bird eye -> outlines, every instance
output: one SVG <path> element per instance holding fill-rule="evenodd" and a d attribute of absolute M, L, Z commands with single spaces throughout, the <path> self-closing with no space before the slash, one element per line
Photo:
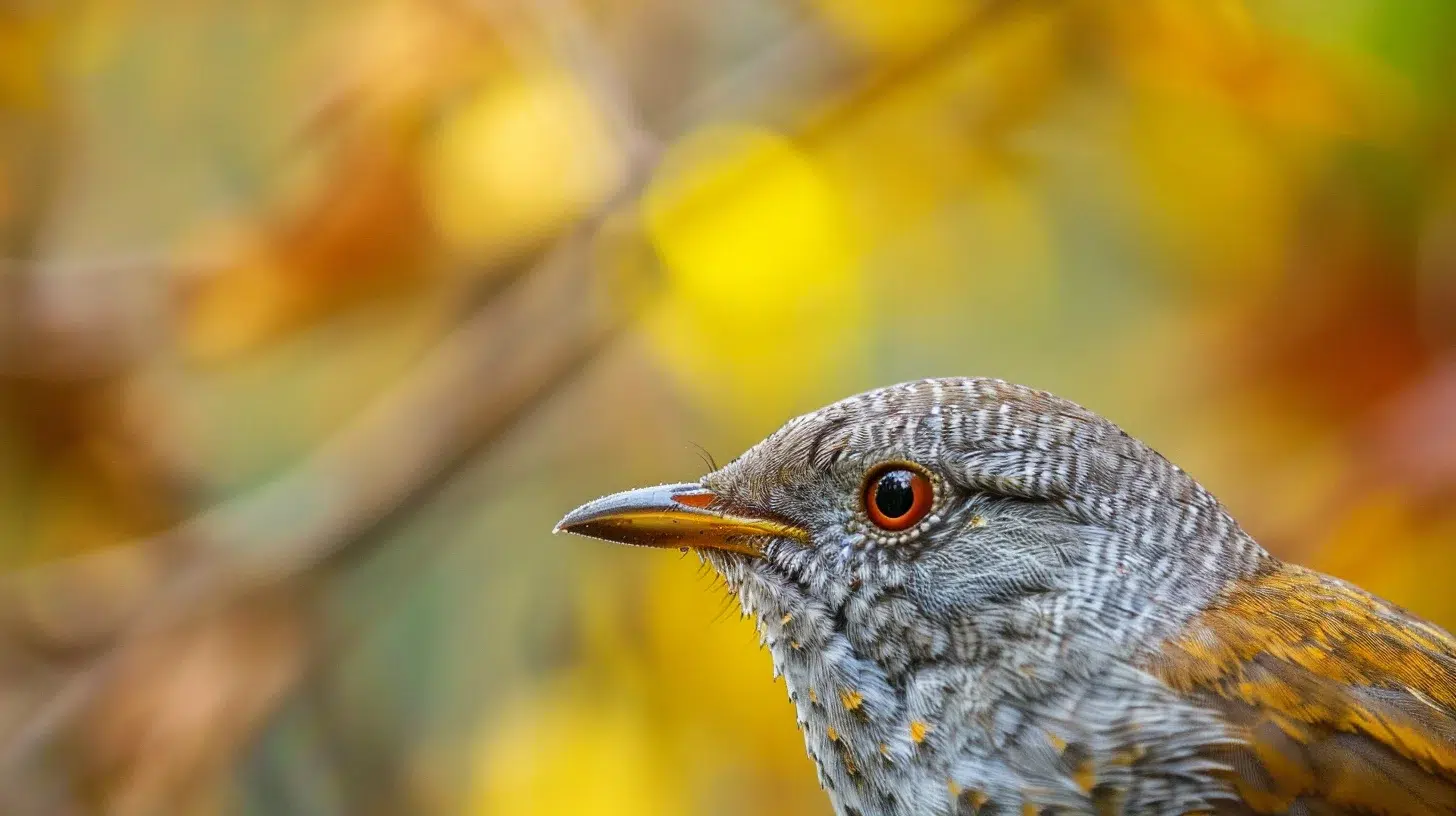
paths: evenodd
<path fill-rule="evenodd" d="M 872 472 L 866 482 L 864 505 L 868 516 L 875 525 L 885 530 L 894 532 L 907 529 L 922 520 L 929 512 L 933 504 L 933 490 L 930 480 L 922 473 L 904 465 L 889 465 Z"/>

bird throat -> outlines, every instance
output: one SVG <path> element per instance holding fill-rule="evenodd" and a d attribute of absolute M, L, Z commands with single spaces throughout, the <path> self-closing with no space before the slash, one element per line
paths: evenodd
<path fill-rule="evenodd" d="M 847 595 L 837 603 L 811 597 L 802 585 L 757 560 L 716 553 L 707 556 L 757 625 L 762 642 L 772 655 L 775 676 L 784 680 L 808 754 L 818 768 L 819 781 L 839 814 L 915 814 L 944 812 L 948 804 L 946 780 L 949 770 L 945 756 L 925 750 L 939 738 L 928 715 L 917 719 L 907 688 L 909 661 L 850 636 L 856 632 L 871 636 L 883 626 L 886 610 Z"/>
<path fill-rule="evenodd" d="M 1159 712 L 1140 721 L 1137 739 L 1155 739 L 1172 748 L 1168 758 L 1142 758 L 1143 762 L 1168 762 L 1171 777 L 1188 790 L 1165 792 L 1200 802 L 1216 782 L 1177 764 L 1188 761 L 1181 744 L 1223 738 L 1225 727 L 1204 709 L 1179 699 L 1104 643 L 1082 642 L 997 614 L 948 626 L 930 620 L 892 586 L 877 588 L 873 596 L 842 580 L 813 584 L 763 560 L 726 553 L 704 554 L 755 621 L 762 641 L 772 655 L 775 676 L 783 677 L 809 757 L 816 763 L 820 783 L 840 816 L 914 816 L 994 811 L 1015 812 L 1060 788 L 1072 800 L 1086 802 L 1077 759 L 1085 755 L 1109 762 L 1095 769 L 1098 780 L 1126 773 L 1135 751 L 1116 712 L 1141 709 Z"/>

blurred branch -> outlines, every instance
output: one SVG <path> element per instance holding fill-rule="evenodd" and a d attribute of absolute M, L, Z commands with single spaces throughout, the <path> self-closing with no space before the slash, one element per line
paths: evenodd
<path fill-rule="evenodd" d="M 53 653 L 79 663 L 63 671 L 0 743 L 0 811 L 29 813 L 43 795 L 28 786 L 59 739 L 73 739 L 78 722 L 93 730 L 118 722 L 149 728 L 148 716 L 163 715 L 156 690 L 172 680 L 156 676 L 201 651 L 234 663 L 237 674 L 266 670 L 269 680 L 253 691 L 237 691 L 243 676 L 213 694 L 215 707 L 190 727 L 203 729 L 220 754 L 238 748 L 316 655 L 306 637 L 252 632 L 248 638 L 268 645 L 269 655 L 241 662 L 232 659 L 244 621 L 296 618 L 307 630 L 314 588 L 329 568 L 352 554 L 379 526 L 409 510 L 461 464 L 506 433 L 594 357 L 630 321 L 631 306 L 615 302 L 592 270 L 592 254 L 602 221 L 637 194 L 657 151 L 637 127 L 625 93 L 599 75 L 593 86 L 631 147 L 628 178 L 618 191 L 447 336 L 404 379 L 342 431 L 278 479 L 202 513 L 164 533 L 129 546 L 139 559 L 168 565 L 137 595 L 135 608 L 121 610 L 105 642 L 77 653 L 61 644 Z M 15 628 L 24 624 L 27 598 L 85 598 L 85 576 L 104 574 L 113 551 L 78 557 L 0 579 L 0 615 Z M 160 778 L 186 782 L 188 764 L 217 757 L 150 757 L 150 761 L 183 766 Z M 234 733 L 216 735 L 210 717 L 224 717 Z M 227 695 L 234 692 L 251 695 L 245 705 Z M 143 695 L 142 703 L 115 698 Z M 116 727 L 102 737 L 117 741 Z"/>
<path fill-rule="evenodd" d="M 796 103 L 807 103 L 816 96 L 827 93 L 849 67 L 848 60 L 837 56 L 838 45 L 819 26 L 801 25 L 761 49 L 749 59 L 725 72 L 692 94 L 670 112 L 665 121 L 665 128 L 672 132 L 681 132 L 708 120 L 742 115 L 746 112 L 761 116 L 779 100 L 766 100 L 765 96 L 790 97 L 796 92 L 804 94 L 805 99 L 791 99 Z M 794 105 L 781 105 L 788 110 Z"/>
<path fill-rule="evenodd" d="M 592 357 L 626 323 L 627 311 L 611 308 L 592 289 L 586 257 L 595 231 L 595 220 L 569 235 L 531 274 L 456 330 L 397 388 L 307 460 L 274 482 L 204 513 L 162 535 L 132 546 L 181 552 L 187 562 L 152 593 L 143 610 L 116 635 L 114 643 L 60 686 L 0 748 L 0 791 L 22 788 L 31 760 L 109 683 L 128 646 L 233 600 L 304 577 L 342 555 L 381 522 L 401 511 L 472 454 L 496 439 Z M 11 598 L 23 591 L 17 584 L 44 584 L 77 567 L 73 562 L 62 562 L 0 580 L 0 595 Z"/>
<path fill-rule="evenodd" d="M 15 299 L 0 316 L 0 376 L 40 380 L 83 379 L 111 375 L 162 345 L 165 339 L 154 317 L 126 307 L 116 295 L 121 286 L 159 292 L 166 283 L 197 276 L 214 267 L 210 264 L 181 261 L 163 256 L 141 254 L 76 260 L 0 258 L 0 279 L 11 280 Z"/>
<path fill-rule="evenodd" d="M 661 146 L 644 124 L 640 110 L 631 100 L 631 94 L 608 57 L 601 49 L 572 0 L 535 0 L 528 4 L 537 24 L 545 31 L 553 46 L 598 105 L 635 167 L 638 163 L 651 161 Z"/>

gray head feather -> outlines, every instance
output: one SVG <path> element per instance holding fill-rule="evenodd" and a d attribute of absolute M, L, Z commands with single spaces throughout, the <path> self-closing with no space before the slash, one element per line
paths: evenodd
<path fill-rule="evenodd" d="M 1181 628 L 1228 580 L 1253 570 L 1267 557 L 1208 492 L 1177 467 L 1097 414 L 1047 393 L 992 379 L 941 379 L 912 382 L 857 395 L 796 419 L 703 481 L 727 508 L 789 522 L 810 531 L 812 543 L 766 540 L 761 559 L 718 550 L 703 553 L 753 615 L 794 700 L 810 754 L 837 810 L 843 814 L 951 814 L 988 802 L 1006 812 L 1105 813 L 1110 795 L 1130 813 L 1179 813 L 1206 808 L 1229 793 L 1199 749 L 1229 739 L 1217 717 L 1175 697 L 1140 667 L 1161 641 Z M 914 462 L 926 471 L 934 487 L 935 502 L 924 520 L 902 532 L 885 532 L 868 519 L 863 499 L 866 475 L 888 462 Z"/>

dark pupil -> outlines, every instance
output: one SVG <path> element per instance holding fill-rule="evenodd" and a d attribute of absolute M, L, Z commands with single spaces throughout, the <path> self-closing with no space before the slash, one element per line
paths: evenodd
<path fill-rule="evenodd" d="M 909 512 L 914 504 L 913 477 L 909 471 L 899 470 L 885 474 L 880 480 L 875 495 L 876 508 L 887 518 L 892 519 L 900 518 Z"/>

